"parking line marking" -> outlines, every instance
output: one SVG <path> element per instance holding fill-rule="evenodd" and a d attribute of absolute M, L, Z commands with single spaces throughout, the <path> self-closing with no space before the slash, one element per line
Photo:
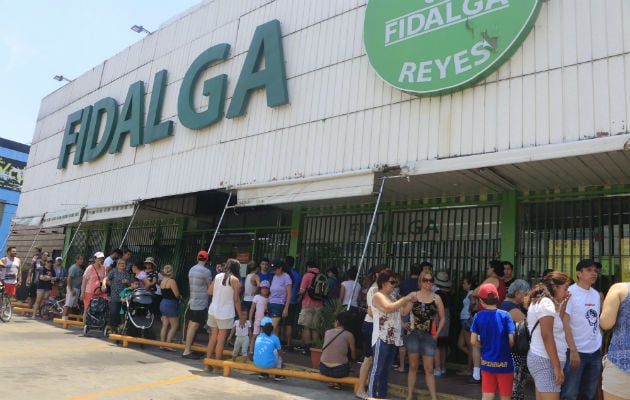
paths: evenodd
<path fill-rule="evenodd" d="M 89 394 L 73 397 L 67 398 L 64 400 L 79 400 L 90 399 L 112 395 L 139 390 L 147 388 L 154 387 L 176 383 L 200 377 L 199 375 L 192 375 L 192 374 L 164 380 L 149 383 L 110 390 L 98 393 Z"/>
<path fill-rule="evenodd" d="M 48 353 L 63 352 L 70 350 L 74 351 L 79 350 L 97 349 L 102 348 L 111 347 L 111 344 L 102 344 L 100 345 L 86 346 L 74 347 L 76 346 L 61 348 L 57 348 L 41 349 L 25 351 L 9 352 L 0 352 L 0 357 L 5 356 L 25 355 L 32 354 Z"/>

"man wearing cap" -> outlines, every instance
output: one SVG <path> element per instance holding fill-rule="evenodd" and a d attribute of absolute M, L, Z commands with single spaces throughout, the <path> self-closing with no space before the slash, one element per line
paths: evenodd
<path fill-rule="evenodd" d="M 298 347 L 295 349 L 305 355 L 309 354 L 309 348 L 312 342 L 319 340 L 319 334 L 318 327 L 323 306 L 323 301 L 314 299 L 310 297 L 308 290 L 313 280 L 321 272 L 313 262 L 306 262 L 307 269 L 300 286 L 299 297 L 302 298 L 302 308 L 298 317 L 298 325 L 302 326 L 302 339 L 303 347 Z"/>
<path fill-rule="evenodd" d="M 561 388 L 561 399 L 594 399 L 599 381 L 601 369 L 601 351 L 602 337 L 599 325 L 599 318 L 601 310 L 601 297 L 599 292 L 592 288 L 598 277 L 598 263 L 591 259 L 584 259 L 579 262 L 576 267 L 577 282 L 570 286 L 568 290 L 571 296 L 566 306 L 566 311 L 563 317 L 566 340 L 568 345 L 566 363 L 564 367 L 564 374 L 565 378 Z"/>
<path fill-rule="evenodd" d="M 197 259 L 198 263 L 190 269 L 188 273 L 190 297 L 188 304 L 188 314 L 190 318 L 189 324 L 186 332 L 185 347 L 182 357 L 189 359 L 200 359 L 199 354 L 192 352 L 191 348 L 198 330 L 200 326 L 206 323 L 208 312 L 208 289 L 212 281 L 212 275 L 210 269 L 205 266 L 209 257 L 206 251 L 202 250 L 197 253 Z"/>
<path fill-rule="evenodd" d="M 94 255 L 94 263 L 87 267 L 83 275 L 81 289 L 80 298 L 84 303 L 84 311 L 83 320 L 86 321 L 86 314 L 91 300 L 93 296 L 107 297 L 100 289 L 102 282 L 105 277 L 105 268 L 103 264 L 105 257 L 104 253 L 100 252 L 96 252 Z M 100 290 L 96 291 L 97 287 Z"/>

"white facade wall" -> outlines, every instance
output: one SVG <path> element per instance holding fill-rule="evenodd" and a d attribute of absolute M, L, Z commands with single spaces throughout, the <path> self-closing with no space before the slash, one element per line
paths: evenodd
<path fill-rule="evenodd" d="M 402 165 L 456 157 L 465 166 L 460 157 L 563 144 L 569 149 L 577 142 L 595 137 L 598 131 L 613 135 L 626 131 L 630 104 L 630 31 L 623 22 L 630 20 L 630 2 L 625 0 L 546 0 L 534 29 L 514 56 L 484 81 L 464 91 L 438 97 L 419 98 L 388 86 L 370 67 L 363 43 L 363 21 L 367 0 L 209 0 L 46 97 L 41 105 L 18 212 L 19 217 L 69 208 L 63 204 L 111 204 L 228 187 L 236 187 L 366 171 L 383 164 Z M 207 48 L 224 42 L 231 45 L 229 60 L 207 69 L 201 81 L 225 72 L 228 76 L 226 111 L 256 26 L 277 18 L 281 22 L 290 104 L 268 109 L 263 89 L 251 96 L 246 116 L 224 120 L 206 129 L 195 131 L 183 127 L 177 119 L 177 98 L 183 76 L 194 59 Z M 105 97 L 114 97 L 122 106 L 130 84 L 143 79 L 146 91 L 151 91 L 155 73 L 165 68 L 169 72 L 162 117 L 175 121 L 174 136 L 132 149 L 127 138 L 120 154 L 106 154 L 92 162 L 72 166 L 73 151 L 66 169 L 56 169 L 67 116 Z M 198 84 L 198 108 L 205 109 L 207 102 Z M 151 96 L 146 94 L 145 113 Z"/>

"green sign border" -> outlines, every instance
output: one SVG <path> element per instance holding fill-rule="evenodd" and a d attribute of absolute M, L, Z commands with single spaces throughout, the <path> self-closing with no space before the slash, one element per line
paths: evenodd
<path fill-rule="evenodd" d="M 473 86 L 493 73 L 503 65 L 508 60 L 509 60 L 531 32 L 539 16 L 544 0 L 534 0 L 536 3 L 522 28 L 512 41 L 500 55 L 490 64 L 486 68 L 481 70 L 478 74 L 471 77 L 465 81 L 458 84 L 429 91 L 415 91 L 399 87 L 385 79 L 373 65 L 368 51 L 368 47 L 365 41 L 366 20 L 364 18 L 364 44 L 369 61 L 372 68 L 381 79 L 387 84 L 395 88 L 404 92 L 419 96 L 439 96 L 465 90 L 466 89 Z M 366 6 L 366 13 L 370 2 L 381 1 L 384 0 L 369 0 Z"/>

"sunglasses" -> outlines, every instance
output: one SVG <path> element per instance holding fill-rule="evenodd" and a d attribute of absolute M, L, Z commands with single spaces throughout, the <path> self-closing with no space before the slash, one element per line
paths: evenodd
<path fill-rule="evenodd" d="M 399 282 L 394 280 L 391 280 L 387 282 L 391 283 L 390 284 L 394 286 L 398 286 Z"/>
<path fill-rule="evenodd" d="M 424 278 L 423 277 L 422 282 L 427 283 L 433 283 L 434 281 L 434 279 L 430 279 Z"/>

